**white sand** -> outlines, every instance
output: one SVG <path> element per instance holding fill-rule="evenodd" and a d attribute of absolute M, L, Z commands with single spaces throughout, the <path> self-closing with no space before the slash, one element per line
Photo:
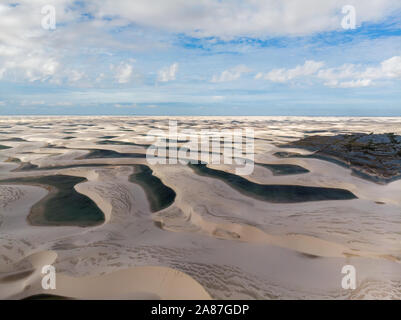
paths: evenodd
<path fill-rule="evenodd" d="M 151 166 L 157 176 L 177 193 L 175 204 L 160 212 L 152 214 L 145 194 L 141 187 L 127 181 L 133 169 L 124 165 L 146 163 L 146 159 L 100 159 L 74 160 L 88 151 L 48 148 L 47 143 L 73 148 L 88 149 L 93 148 L 114 150 L 120 152 L 146 152 L 142 147 L 95 144 L 104 135 L 117 135 L 113 140 L 147 143 L 140 134 L 147 132 L 150 118 L 138 118 L 142 123 L 130 125 L 136 118 L 101 117 L 97 118 L 24 118 L 37 124 L 51 122 L 53 126 L 51 131 L 20 127 L 20 132 L 13 135 L 31 141 L 6 143 L 14 148 L 0 151 L 0 161 L 13 157 L 42 166 L 96 163 L 106 163 L 114 166 L 23 172 L 10 172 L 18 165 L 5 162 L 0 163 L 0 178 L 35 176 L 39 174 L 66 174 L 84 177 L 89 180 L 74 187 L 95 201 L 105 214 L 105 224 L 91 228 L 69 227 L 36 227 L 28 225 L 26 218 L 32 205 L 45 196 L 47 190 L 30 186 L 0 185 L 0 298 L 21 298 L 40 293 L 57 294 L 81 299 L 108 298 L 206 299 L 210 297 L 222 299 L 319 298 L 365 298 L 401 298 L 401 235 L 399 231 L 401 220 L 401 181 L 380 185 L 352 176 L 349 170 L 327 162 L 311 159 L 280 159 L 271 155 L 279 149 L 267 141 L 256 140 L 257 162 L 296 164 L 307 168 L 311 173 L 276 177 L 266 168 L 256 167 L 254 173 L 246 178 L 257 183 L 274 184 L 287 184 L 343 188 L 352 191 L 359 199 L 343 201 L 327 201 L 292 204 L 273 204 L 246 197 L 219 180 L 198 176 L 188 167 L 159 165 Z M 350 128 L 354 131 L 401 132 L 401 119 L 293 118 L 215 118 L 229 128 L 233 119 L 244 121 L 256 128 L 258 137 L 283 142 L 303 136 L 303 130 Z M 352 263 L 357 269 L 358 288 L 354 292 L 341 289 L 341 267 Z M 57 290 L 43 291 L 40 285 L 42 264 L 53 264 L 57 271 Z M 180 118 L 193 128 L 208 128 L 211 118 Z M 70 127 L 66 124 L 94 122 L 94 127 Z M 216 169 L 234 172 L 235 166 L 209 165 Z M 62 139 L 69 130 L 78 131 L 70 141 Z M 159 118 L 158 126 L 165 128 L 168 118 Z M 0 118 L 0 122 L 13 123 L 18 118 Z M 128 127 L 136 131 L 122 131 L 120 127 Z"/>

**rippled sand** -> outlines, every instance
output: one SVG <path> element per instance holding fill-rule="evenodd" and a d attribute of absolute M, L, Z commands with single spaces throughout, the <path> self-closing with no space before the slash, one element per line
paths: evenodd
<path fill-rule="evenodd" d="M 240 192 L 221 180 L 197 174 L 191 167 L 182 165 L 150 165 L 145 158 L 148 131 L 156 128 L 167 130 L 169 117 L 0 117 L 0 145 L 8 147 L 0 149 L 0 180 L 53 175 L 70 175 L 87 179 L 75 186 L 75 190 L 93 201 L 104 214 L 104 223 L 95 227 L 63 226 L 31 226 L 27 219 L 32 207 L 47 195 L 47 189 L 36 185 L 0 183 L 0 298 L 22 298 L 44 293 L 77 298 L 182 299 L 186 298 L 247 299 L 401 299 L 401 179 L 382 186 L 353 175 L 350 170 L 330 162 L 307 158 L 279 158 L 273 155 L 278 151 L 293 152 L 290 148 L 278 148 L 279 144 L 296 140 L 305 136 L 357 132 L 376 133 L 393 132 L 401 135 L 401 118 L 208 117 L 178 117 L 179 129 L 239 129 L 251 126 L 255 131 L 255 163 L 295 165 L 305 169 L 296 174 L 278 175 L 261 165 L 256 165 L 252 175 L 243 177 L 256 184 L 275 185 L 290 185 L 344 189 L 355 195 L 356 199 L 291 203 L 271 203 Z M 172 205 L 158 211 L 152 210 L 151 204 L 160 199 L 151 197 L 148 193 L 165 187 L 148 188 L 129 180 L 136 171 L 136 164 L 150 167 L 153 175 L 175 194 Z M 45 264 L 54 264 L 59 278 L 55 293 L 41 289 L 41 267 Z M 341 268 L 348 264 L 355 266 L 357 274 L 357 290 L 343 290 Z M 235 165 L 210 165 L 209 168 L 235 174 Z M 128 279 L 149 279 L 123 284 Z M 310 152 L 296 149 L 305 155 Z"/>

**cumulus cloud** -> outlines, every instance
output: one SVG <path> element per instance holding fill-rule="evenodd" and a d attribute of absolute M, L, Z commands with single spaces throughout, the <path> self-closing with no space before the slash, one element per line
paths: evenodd
<path fill-rule="evenodd" d="M 115 77 L 118 83 L 123 84 L 128 83 L 130 80 L 133 72 L 133 68 L 132 64 L 126 63 L 122 63 L 116 67 L 116 70 Z"/>
<path fill-rule="evenodd" d="M 42 55 L 27 55 L 23 60 L 18 57 L 14 57 L 5 61 L 0 69 L 0 79 L 6 76 L 10 79 L 22 79 L 26 80 L 30 82 L 37 81 L 43 81 L 47 80 L 56 74 L 59 67 L 59 62 L 54 59 L 50 57 L 46 57 Z"/>
<path fill-rule="evenodd" d="M 296 78 L 305 76 L 309 76 L 314 74 L 322 68 L 324 64 L 323 62 L 318 62 L 311 60 L 307 60 L 303 65 L 299 65 L 294 68 L 290 69 L 275 69 L 265 74 L 259 73 L 254 77 L 257 79 L 263 79 L 268 80 L 274 82 L 278 82 L 282 83 L 287 82 Z"/>
<path fill-rule="evenodd" d="M 0 79 L 8 81 L 49 82 L 53 84 L 72 84 L 91 79 L 95 85 L 114 79 L 118 84 L 130 83 L 134 75 L 134 68 L 130 61 L 118 65 L 112 70 L 106 69 L 113 60 L 106 62 L 103 70 L 98 62 L 106 56 L 117 60 L 121 48 L 128 49 L 130 45 L 126 39 L 108 31 L 121 27 L 134 25 L 136 34 L 141 41 L 151 38 L 160 30 L 164 34 L 170 32 L 202 37 L 219 37 L 227 39 L 244 36 L 259 37 L 298 35 L 306 35 L 333 30 L 341 30 L 342 8 L 343 2 L 336 0 L 285 0 L 250 0 L 246 1 L 234 0 L 134 0 L 105 0 L 101 1 L 89 0 L 77 2 L 69 0 L 2 0 L 0 4 Z M 393 57 L 374 67 L 365 67 L 350 65 L 324 70 L 320 63 L 312 60 L 291 69 L 274 69 L 267 73 L 259 73 L 255 78 L 278 82 L 286 82 L 305 77 L 314 77 L 329 86 L 370 86 L 382 79 L 400 79 L 400 57 Z M 401 9 L 401 2 L 397 0 L 350 0 L 346 2 L 356 7 L 358 23 L 380 21 Z M 53 31 L 44 30 L 41 25 L 42 17 L 41 8 L 46 5 L 55 5 L 57 16 L 57 29 Z M 212 76 L 211 82 L 223 82 L 236 80 L 249 71 L 245 66 L 241 65 Z M 178 69 L 178 62 L 159 70 L 156 81 L 165 82 L 175 80 Z M 169 43 L 164 42 L 158 45 L 167 47 Z"/>
<path fill-rule="evenodd" d="M 175 63 L 171 65 L 171 66 L 163 68 L 160 71 L 159 69 L 157 80 L 160 82 L 166 82 L 171 81 L 176 79 L 176 74 L 178 70 L 178 63 Z"/>
<path fill-rule="evenodd" d="M 85 76 L 84 72 L 83 72 L 76 70 L 72 70 L 68 72 L 68 80 L 71 82 L 76 82 L 80 80 Z"/>
<path fill-rule="evenodd" d="M 317 0 L 266 0 L 262 1 L 254 0 L 243 1 L 239 0 L 155 0 L 151 1 L 145 0 L 107 0 L 99 1 L 91 0 L 93 11 L 99 16 L 117 16 L 140 25 L 199 36 L 211 36 L 226 37 L 272 35 L 301 35 L 324 31 L 339 30 L 343 16 L 341 11 L 344 4 L 355 6 L 359 23 L 375 21 L 382 19 L 393 11 L 401 8 L 401 3 L 397 0 L 377 0 L 373 1 L 359 0 L 350 0 L 345 3 L 337 0 L 327 0 L 323 1 Z"/>
<path fill-rule="evenodd" d="M 401 56 L 395 56 L 382 62 L 380 68 L 384 75 L 389 78 L 401 78 Z"/>
<path fill-rule="evenodd" d="M 75 20 L 78 17 L 71 11 L 65 10 L 69 0 L 61 0 L 57 1 L 51 0 L 47 1 L 43 0 L 33 1 L 22 0 L 17 2 L 4 0 L 0 5 L 0 78 L 7 78 L 7 80 L 45 81 L 50 80 L 59 74 L 61 65 L 57 51 L 52 43 L 52 37 L 46 36 L 48 31 L 44 30 L 41 26 L 41 20 L 43 17 L 41 13 L 42 6 L 49 4 L 54 5 L 57 11 L 58 23 L 64 23 Z"/>
<path fill-rule="evenodd" d="M 337 68 L 331 68 L 319 71 L 317 77 L 326 81 L 325 86 L 347 88 L 366 87 L 373 86 L 376 81 L 380 81 L 394 79 L 401 79 L 401 56 L 395 56 L 381 62 L 378 66 L 364 66 L 352 64 L 345 64 Z"/>
<path fill-rule="evenodd" d="M 237 80 L 242 76 L 242 74 L 251 72 L 251 69 L 247 67 L 244 65 L 239 65 L 227 70 L 225 70 L 218 75 L 213 75 L 211 82 L 215 83 L 222 82 L 227 82 Z"/>
<path fill-rule="evenodd" d="M 283 83 L 290 82 L 295 79 L 305 80 L 306 77 L 322 81 L 324 85 L 329 87 L 348 88 L 368 87 L 375 85 L 375 80 L 380 81 L 392 79 L 401 79 L 401 56 L 396 56 L 383 61 L 377 66 L 366 66 L 351 64 L 345 64 L 338 67 L 323 69 L 324 62 L 317 62 L 312 60 L 306 61 L 303 65 L 299 65 L 291 69 L 280 68 L 282 69 L 274 69 L 267 73 L 260 73 L 256 74 L 255 79 L 262 79 L 274 82 Z"/>
<path fill-rule="evenodd" d="M 353 88 L 368 87 L 372 85 L 372 80 L 368 79 L 361 79 L 357 80 L 345 81 L 341 82 L 337 80 L 333 80 L 325 83 L 325 85 L 330 87 L 345 88 Z"/>

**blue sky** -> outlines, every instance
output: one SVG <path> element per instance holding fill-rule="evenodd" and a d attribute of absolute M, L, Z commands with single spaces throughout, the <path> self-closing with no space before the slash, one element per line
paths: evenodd
<path fill-rule="evenodd" d="M 113 0 L 96 1 L 44 0 L 6 1 L 0 3 L 0 115 L 48 114 L 173 115 L 298 115 L 351 116 L 401 116 L 401 3 L 397 0 L 366 1 L 312 0 L 251 0 L 247 1 L 187 0 Z M 346 30 L 340 25 L 346 14 L 341 12 L 344 5 L 353 5 L 356 15 L 356 29 Z M 42 20 L 48 17 L 41 9 L 49 4 L 54 6 L 56 15 L 56 30 L 47 30 L 42 27 Z"/>

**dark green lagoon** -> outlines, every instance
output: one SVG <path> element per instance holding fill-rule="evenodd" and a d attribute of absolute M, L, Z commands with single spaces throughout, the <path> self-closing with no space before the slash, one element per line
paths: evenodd
<path fill-rule="evenodd" d="M 166 208 L 172 204 L 175 200 L 176 194 L 173 189 L 170 188 L 163 184 L 161 180 L 157 177 L 153 175 L 153 171 L 149 167 L 145 165 L 135 165 L 135 167 L 138 171 L 129 176 L 129 181 L 133 183 L 139 184 L 144 190 L 150 203 L 151 211 L 156 212 Z"/>
<path fill-rule="evenodd" d="M 51 175 L 53 176 L 30 177 L 1 180 L 0 183 L 5 184 L 24 184 L 41 186 L 49 190 L 49 194 L 33 206 L 28 217 L 29 222 L 33 225 L 38 226 L 78 226 L 82 227 L 95 226 L 104 222 L 104 214 L 91 199 L 75 191 L 74 186 L 82 182 L 88 181 L 84 178 L 64 175 Z"/>
<path fill-rule="evenodd" d="M 343 200 L 354 199 L 358 198 L 348 190 L 333 188 L 314 187 L 291 185 L 265 185 L 252 182 L 240 176 L 222 171 L 209 168 L 204 164 L 188 164 L 198 175 L 219 179 L 246 196 L 252 197 L 256 199 L 274 203 L 294 203 L 312 201 L 337 200 Z"/>
<path fill-rule="evenodd" d="M 15 138 L 4 139 L 0 140 L 0 141 L 4 141 L 17 142 L 26 142 L 27 140 L 21 138 L 13 137 Z"/>
<path fill-rule="evenodd" d="M 111 150 L 99 149 L 92 149 L 89 154 L 83 156 L 77 159 L 88 159 L 107 158 L 146 158 L 146 154 L 136 153 L 122 153 Z"/>
<path fill-rule="evenodd" d="M 310 172 L 310 171 L 302 167 L 297 165 L 285 164 L 271 164 L 255 163 L 258 165 L 266 168 L 272 171 L 273 175 L 288 175 L 301 174 Z"/>
<path fill-rule="evenodd" d="M 122 145 L 135 146 L 144 147 L 148 147 L 151 145 L 149 144 L 139 144 L 131 142 L 122 141 L 112 140 L 101 140 L 97 142 L 97 144 L 102 145 Z"/>
<path fill-rule="evenodd" d="M 338 165 L 342 167 L 347 168 L 349 167 L 344 161 L 338 160 L 332 157 L 330 157 L 314 153 L 312 154 L 307 154 L 307 155 L 291 152 L 277 152 L 273 155 L 279 158 L 296 158 L 311 159 L 315 159 L 327 161 Z"/>
<path fill-rule="evenodd" d="M 112 164 L 100 163 L 95 163 L 91 164 L 87 163 L 81 164 L 57 165 L 51 166 L 39 167 L 29 162 L 22 162 L 18 159 L 13 158 L 8 160 L 8 162 L 13 162 L 20 163 L 19 167 L 13 170 L 13 172 L 28 171 L 36 171 L 55 170 L 68 169 L 72 168 L 91 167 L 108 167 L 113 166 Z"/>

